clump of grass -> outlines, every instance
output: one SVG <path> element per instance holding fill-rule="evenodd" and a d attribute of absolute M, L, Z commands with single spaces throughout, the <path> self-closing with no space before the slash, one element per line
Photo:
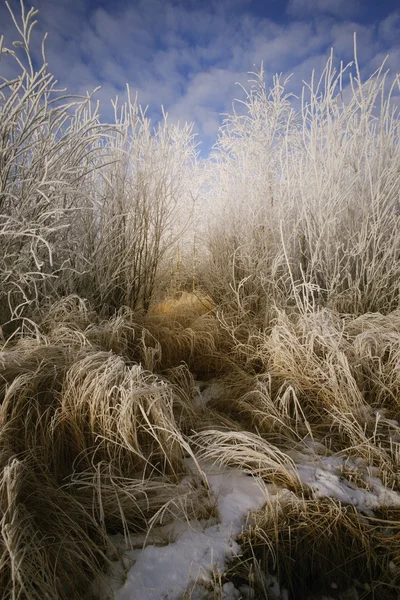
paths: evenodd
<path fill-rule="evenodd" d="M 0 546 L 0 589 L 2 598 L 19 598 L 23 600 L 40 600 L 45 597 L 51 600 L 80 599 L 88 591 L 94 576 L 101 576 L 108 562 L 107 553 L 110 544 L 103 531 L 85 509 L 76 499 L 58 486 L 51 475 L 28 457 L 23 459 L 12 458 L 3 468 L 0 484 L 1 539 Z"/>
<path fill-rule="evenodd" d="M 228 371 L 231 361 L 228 355 L 229 348 L 222 332 L 214 315 L 208 314 L 197 316 L 189 322 L 185 317 L 184 324 L 173 316 L 169 316 L 152 314 L 147 316 L 143 323 L 146 329 L 151 332 L 158 341 L 161 347 L 163 368 L 170 368 L 178 365 L 183 361 L 187 364 L 190 371 L 199 379 L 206 379 Z"/>
<path fill-rule="evenodd" d="M 195 428 L 199 421 L 199 412 L 196 403 L 196 397 L 198 392 L 193 375 L 185 363 L 164 371 L 163 375 L 173 388 L 176 400 L 174 404 L 174 414 L 177 425 L 180 431 L 185 434 L 188 434 Z"/>
<path fill-rule="evenodd" d="M 192 442 L 197 449 L 197 456 L 203 460 L 221 466 L 230 466 L 238 468 L 250 475 L 259 476 L 270 482 L 298 491 L 302 491 L 302 485 L 297 473 L 295 464 L 289 456 L 276 447 L 254 434 L 243 431 L 232 431 L 206 430 L 193 435 Z"/>
<path fill-rule="evenodd" d="M 173 297 L 166 298 L 152 307 L 150 313 L 172 317 L 183 324 L 193 322 L 198 317 L 209 313 L 215 309 L 214 303 L 211 297 L 198 291 L 193 291 L 192 293 L 182 292 Z"/>
<path fill-rule="evenodd" d="M 97 320 L 96 312 L 92 308 L 87 300 L 82 298 L 75 294 L 71 294 L 52 302 L 47 301 L 36 313 L 34 321 L 38 322 L 40 330 L 44 333 L 52 333 L 53 335 L 61 328 L 83 331 Z"/>
<path fill-rule="evenodd" d="M 261 373 L 253 376 L 253 382 L 246 392 L 229 400 L 229 395 L 219 399 L 213 408 L 222 411 L 239 422 L 245 427 L 280 445 L 290 440 L 297 441 L 307 438 L 321 442 L 333 451 L 342 451 L 365 458 L 368 462 L 378 466 L 384 481 L 390 485 L 398 486 L 399 426 L 395 420 L 388 418 L 393 412 L 386 413 L 376 398 L 380 395 L 388 397 L 389 372 L 395 387 L 396 365 L 391 353 L 396 356 L 396 342 L 383 344 L 386 349 L 392 348 L 385 359 L 375 356 L 369 359 L 359 336 L 364 334 L 351 334 L 351 316 L 342 317 L 326 309 L 290 315 L 279 310 L 270 328 L 253 332 L 247 343 L 237 340 L 237 354 L 257 357 L 261 365 Z M 360 326 L 356 324 L 352 330 L 357 331 Z M 385 367 L 387 375 L 383 378 Z"/>
<path fill-rule="evenodd" d="M 240 538 L 243 554 L 232 567 L 232 572 L 237 572 L 240 578 L 250 583 L 258 598 L 268 598 L 267 580 L 274 575 L 282 586 L 289 590 L 291 598 L 300 600 L 313 594 L 324 592 L 331 595 L 333 587 L 340 593 L 357 583 L 361 589 L 370 589 L 375 598 L 384 599 L 396 598 L 396 586 L 390 573 L 389 562 L 397 557 L 398 543 L 393 546 L 394 536 L 385 538 L 383 524 L 375 520 L 362 519 L 354 507 L 330 498 L 305 500 L 291 494 L 284 498 L 277 496 L 272 498 L 262 510 L 252 515 L 250 524 Z"/>
<path fill-rule="evenodd" d="M 59 399 L 63 379 L 68 368 L 78 356 L 67 346 L 46 345 L 46 340 L 22 339 L 12 349 L 1 352 L 0 369 L 0 443 L 12 449 L 13 454 L 28 453 L 47 465 L 54 474 L 54 451 L 49 435 Z"/>
<path fill-rule="evenodd" d="M 175 424 L 173 406 L 175 397 L 170 386 L 138 365 L 127 366 L 122 358 L 113 354 L 99 351 L 91 353 L 73 364 L 66 374 L 61 391 L 59 406 L 54 418 L 53 433 L 57 446 L 55 453 L 59 456 L 65 456 L 72 462 L 77 459 L 82 463 L 115 459 L 124 462 L 128 473 L 156 470 L 160 474 L 167 472 L 182 472 L 182 437 Z"/>
<path fill-rule="evenodd" d="M 123 532 L 128 542 L 129 532 L 146 531 L 157 523 L 180 519 L 203 518 L 213 513 L 214 508 L 206 485 L 201 484 L 203 476 L 178 483 L 188 472 L 184 459 L 193 453 L 182 431 L 189 431 L 197 418 L 193 398 L 194 382 L 186 366 L 175 367 L 160 378 L 124 354 L 135 344 L 134 330 L 111 319 L 111 325 L 104 321 L 87 327 L 85 315 L 88 306 L 73 299 L 53 309 L 53 313 L 59 313 L 59 323 L 52 313 L 42 322 L 45 333 L 34 327 L 35 336 L 8 341 L 1 354 L 0 367 L 0 457 L 4 475 L 1 489 L 3 526 L 1 541 L 3 546 L 1 592 L 24 598 L 48 597 L 52 598 L 77 597 L 106 567 L 106 533 Z M 101 335 L 113 328 L 120 336 L 110 341 L 118 345 L 119 354 L 104 350 Z M 33 578 L 42 546 L 46 546 L 42 572 L 35 585 Z M 25 552 L 24 518 L 26 522 L 26 535 L 32 538 Z M 139 353 L 147 351 L 145 339 L 142 335 Z M 59 572 L 56 563 L 58 555 L 65 564 Z M 73 544 L 80 545 L 74 562 Z M 65 549 L 59 549 L 65 529 Z M 81 317 L 74 321 L 75 309 Z M 74 522 L 77 530 L 75 537 L 72 533 Z M 36 494 L 37 504 L 29 499 Z M 10 516 L 12 506 L 17 516 Z"/>
<path fill-rule="evenodd" d="M 200 479 L 192 478 L 180 483 L 166 476 L 153 475 L 148 478 L 134 478 L 121 476 L 121 467 L 117 464 L 103 462 L 85 471 L 73 474 L 65 487 L 93 517 L 96 523 L 100 523 L 103 529 L 109 533 L 124 533 L 126 545 L 130 545 L 129 534 L 133 532 L 142 532 L 147 534 L 151 528 L 158 524 L 163 524 L 173 521 L 209 518 L 214 510 L 214 505 L 210 498 L 209 491 Z"/>
<path fill-rule="evenodd" d="M 199 316 L 196 311 L 187 313 L 181 319 L 181 314 L 144 313 L 140 311 L 135 312 L 125 307 L 120 309 L 114 316 L 104 320 L 97 319 L 82 332 L 87 340 L 95 347 L 110 351 L 123 356 L 133 362 L 142 364 L 145 369 L 153 372 L 160 373 L 185 363 L 191 372 L 200 378 L 207 378 L 226 371 L 235 362 L 228 356 L 232 347 L 213 314 L 209 313 Z"/>
<path fill-rule="evenodd" d="M 224 393 L 214 400 L 208 403 L 207 408 L 226 415 L 237 422 L 238 426 L 254 433 L 281 447 L 287 445 L 292 445 L 294 441 L 299 441 L 308 435 L 312 438 L 311 427 L 304 415 L 300 401 L 297 397 L 295 389 L 290 385 L 284 386 L 273 396 L 271 386 L 272 379 L 269 373 L 258 376 L 251 376 L 240 370 L 233 376 L 223 379 Z M 238 382 L 239 377 L 243 380 Z"/>
<path fill-rule="evenodd" d="M 365 396 L 369 404 L 375 409 L 387 414 L 391 419 L 399 420 L 400 416 L 399 394 L 400 388 L 400 314 L 397 309 L 388 315 L 376 314 L 366 314 L 354 319 L 348 319 L 346 326 L 346 331 L 352 338 L 356 356 L 360 364 L 360 369 L 364 380 Z"/>

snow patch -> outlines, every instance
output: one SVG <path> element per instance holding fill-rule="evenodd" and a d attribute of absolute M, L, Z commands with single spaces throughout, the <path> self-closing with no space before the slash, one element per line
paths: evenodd
<path fill-rule="evenodd" d="M 212 572 L 223 572 L 228 560 L 240 553 L 240 548 L 235 539 L 241 532 L 244 521 L 249 511 L 260 509 L 267 499 L 266 488 L 262 480 L 246 475 L 236 469 L 226 469 L 221 472 L 220 468 L 201 465 L 208 480 L 210 488 L 215 499 L 219 516 L 219 523 L 203 527 L 197 522 L 178 522 L 169 527 L 173 541 L 167 545 L 157 546 L 152 544 L 140 549 L 131 550 L 124 553 L 127 562 L 134 565 L 129 569 L 124 585 L 117 590 L 115 580 L 111 585 L 115 600 L 176 600 L 198 583 L 207 585 L 212 582 Z M 236 600 L 241 595 L 231 582 L 222 587 L 224 600 Z M 200 588 L 194 597 L 200 597 Z"/>

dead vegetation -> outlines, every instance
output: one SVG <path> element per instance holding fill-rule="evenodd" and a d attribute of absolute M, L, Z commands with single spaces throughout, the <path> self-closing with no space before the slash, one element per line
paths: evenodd
<path fill-rule="evenodd" d="M 159 524 L 217 518 L 216 506 L 202 464 L 232 467 L 262 479 L 270 494 L 266 505 L 250 517 L 240 538 L 242 555 L 233 560 L 226 573 L 215 574 L 215 598 L 225 582 L 246 584 L 250 600 L 273 598 L 275 584 L 287 589 L 290 600 L 304 600 L 321 591 L 342 600 L 348 588 L 357 587 L 359 599 L 396 600 L 400 591 L 400 513 L 395 501 L 400 491 L 400 375 L 398 115 L 389 108 L 399 76 L 388 90 L 383 66 L 362 84 L 356 60 L 350 102 L 341 104 L 339 91 L 350 65 L 335 73 L 331 55 L 320 80 L 305 88 L 300 112 L 295 112 L 278 75 L 269 93 L 259 72 L 239 111 L 225 120 L 216 145 L 218 160 L 199 170 L 191 126 L 171 127 L 165 118 L 155 131 L 135 99 L 115 108 L 115 124 L 102 125 L 97 110 L 89 110 L 91 96 L 66 102 L 58 94 L 45 60 L 36 73 L 31 61 L 30 38 L 35 12 L 21 10 L 22 59 L 0 42 L 1 58 L 17 60 L 21 74 L 0 84 L 0 567 L 0 597 L 5 600 L 76 600 L 93 595 L 92 583 L 119 557 L 110 536 L 122 533 L 128 546 L 132 533 L 146 536 Z M 385 488 L 373 507 L 340 501 L 302 478 L 299 454 L 321 465 L 326 457 L 339 463 L 330 472 L 351 490 L 367 494 Z M 198 242 L 193 204 L 200 189 L 215 202 L 217 219 Z M 206 397 L 214 383 L 218 393 Z"/>
<path fill-rule="evenodd" d="M 49 598 L 74 598 L 105 570 L 113 553 L 108 534 L 145 532 L 159 520 L 209 518 L 215 507 L 199 468 L 198 482 L 179 483 L 188 472 L 185 459 L 235 468 L 260 477 L 275 489 L 292 490 L 286 499 L 277 493 L 263 510 L 253 516 L 241 539 L 243 555 L 225 576 L 231 581 L 250 581 L 258 597 L 267 597 L 268 577 L 274 576 L 299 599 L 326 585 L 327 573 L 340 592 L 357 580 L 379 598 L 393 598 L 398 585 L 395 575 L 400 556 L 396 507 L 380 506 L 373 515 L 361 516 L 357 509 L 328 497 L 319 500 L 299 476 L 293 453 L 311 447 L 365 461 L 389 488 L 399 491 L 398 473 L 400 438 L 395 390 L 397 361 L 396 313 L 390 316 L 343 317 L 325 310 L 290 317 L 278 311 L 270 329 L 254 331 L 245 344 L 235 338 L 209 313 L 183 325 L 175 317 L 155 316 L 125 310 L 107 320 L 97 317 L 87 303 L 74 296 L 54 305 L 35 327 L 9 339 L 0 355 L 1 386 L 0 435 L 2 470 L 2 594 L 18 594 L 20 598 L 35 598 L 45 591 Z M 220 392 L 206 404 L 196 404 L 196 376 L 200 371 L 220 382 Z M 368 480 L 356 467 L 342 467 L 340 476 L 358 489 L 371 490 Z M 57 562 L 46 539 L 64 547 Z M 248 367 L 250 356 L 256 356 L 262 368 L 257 374 Z M 218 354 L 223 376 L 207 360 Z M 387 405 L 379 409 L 379 392 Z"/>
<path fill-rule="evenodd" d="M 187 471 L 183 458 L 194 455 L 185 434 L 195 426 L 198 417 L 193 402 L 193 380 L 186 366 L 177 364 L 166 370 L 167 376 L 157 375 L 142 365 L 164 371 L 160 343 L 143 327 L 120 315 L 108 321 L 88 324 L 88 305 L 75 298 L 68 298 L 52 308 L 35 331 L 35 337 L 25 334 L 8 342 L 0 356 L 1 400 L 0 421 L 2 524 L 2 597 L 36 598 L 81 598 L 95 577 L 103 572 L 109 560 L 110 552 L 107 534 L 119 531 L 127 535 L 135 531 L 147 531 L 150 520 L 162 514 L 164 519 L 199 517 L 213 512 L 213 505 L 206 486 L 179 483 Z M 154 348 L 158 348 L 158 358 L 156 363 Z"/>
<path fill-rule="evenodd" d="M 398 533 L 400 524 L 391 522 L 391 528 L 388 532 L 387 521 L 376 519 L 361 518 L 354 506 L 343 504 L 331 498 L 305 500 L 292 494 L 281 498 L 277 495 L 260 511 L 252 516 L 252 522 L 244 532 L 241 539 L 245 552 L 231 568 L 237 577 L 250 583 L 256 598 L 267 598 L 270 575 L 276 576 L 281 586 L 289 590 L 289 597 L 298 600 L 309 597 L 316 593 L 337 597 L 356 584 L 361 598 L 375 598 L 384 600 L 397 597 L 398 581 L 393 565 L 398 562 L 399 550 Z"/>

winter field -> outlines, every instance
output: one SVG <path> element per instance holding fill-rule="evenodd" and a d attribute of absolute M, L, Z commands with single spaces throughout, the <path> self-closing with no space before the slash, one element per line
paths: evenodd
<path fill-rule="evenodd" d="M 151 124 L 135 98 L 115 106 L 115 121 L 102 123 L 95 96 L 72 97 L 59 90 L 46 65 L 32 61 L 30 43 L 35 12 L 15 13 L 15 46 L 7 48 L 0 38 L 0 66 L 14 64 L 15 78 L 0 78 L 0 598 L 18 600 L 397 600 L 400 595 L 400 126 L 399 114 L 400 76 L 386 71 L 385 65 L 361 80 L 357 59 L 350 65 L 337 65 L 332 53 L 321 76 L 311 75 L 300 99 L 289 95 L 281 77 L 265 83 L 262 70 L 254 75 L 221 127 L 211 157 L 200 160 L 191 125 Z"/>

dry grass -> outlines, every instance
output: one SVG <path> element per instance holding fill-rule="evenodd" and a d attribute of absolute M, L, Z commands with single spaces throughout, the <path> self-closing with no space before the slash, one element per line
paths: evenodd
<path fill-rule="evenodd" d="M 400 491 L 400 448 L 399 171 L 398 115 L 390 106 L 400 76 L 389 86 L 383 65 L 363 84 L 356 56 L 346 104 L 341 96 L 350 65 L 335 72 L 331 55 L 321 76 L 304 89 L 300 113 L 296 113 L 279 75 L 269 92 L 259 71 L 239 110 L 226 118 L 214 149 L 219 157 L 198 167 L 192 127 L 169 126 L 166 118 L 154 129 L 136 101 L 115 107 L 115 124 L 103 125 L 89 95 L 84 98 L 61 97 L 45 60 L 36 73 L 29 53 L 34 12 L 21 13 L 19 34 L 25 53 L 23 60 L 11 48 L 2 58 L 17 61 L 19 76 L 0 85 L 0 138 L 5 141 L 0 178 L 0 341 L 0 597 L 9 600 L 78 599 L 90 594 L 90 583 L 106 569 L 111 553 L 109 533 L 149 533 L 159 522 L 200 519 L 216 512 L 199 459 L 262 477 L 276 493 L 264 509 L 254 515 L 242 537 L 244 556 L 231 568 L 250 585 L 255 598 L 268 598 L 268 575 L 275 574 L 295 600 L 335 583 L 340 593 L 356 579 L 370 587 L 362 593 L 378 600 L 396 599 L 400 585 L 399 508 L 382 505 L 367 517 L 331 498 L 316 499 L 300 478 L 290 450 L 317 448 L 346 457 L 359 457 L 391 488 Z M 198 233 L 192 199 L 202 194 L 198 207 L 207 206 L 208 193 L 218 224 Z M 222 391 L 206 404 L 199 401 L 196 380 L 207 381 L 218 378 Z M 368 489 L 368 481 L 347 465 L 342 472 L 348 483 Z M 223 575 L 215 574 L 215 591 L 222 594 Z"/>
<path fill-rule="evenodd" d="M 288 496 L 275 495 L 263 510 L 253 516 L 248 529 L 241 539 L 243 554 L 225 575 L 225 580 L 248 584 L 255 598 L 270 598 L 271 575 L 289 590 L 290 598 L 302 600 L 310 594 L 325 592 L 332 596 L 331 582 L 337 586 L 334 597 L 341 597 L 356 580 L 361 598 L 394 599 L 398 597 L 400 582 L 399 535 L 398 507 L 383 506 L 366 518 L 356 508 L 329 497 L 317 500 L 295 478 L 295 471 L 288 461 L 286 451 L 294 445 L 301 450 L 303 442 L 318 444 L 328 453 L 339 451 L 341 455 L 361 457 L 367 465 L 376 465 L 384 484 L 399 491 L 400 439 L 397 406 L 399 324 L 397 311 L 390 315 L 342 316 L 326 310 L 287 314 L 278 311 L 269 329 L 253 331 L 245 345 L 241 336 L 237 341 L 238 352 L 257 359 L 263 366 L 260 374 L 252 376 L 232 393 L 228 384 L 223 394 L 209 405 L 213 411 L 234 420 L 231 429 L 228 421 L 221 431 L 206 430 L 199 434 L 200 455 L 219 464 L 230 464 L 297 492 Z M 351 484 L 369 490 L 368 484 L 354 468 L 343 467 L 342 474 Z"/>
<path fill-rule="evenodd" d="M 264 440 L 259 436 L 243 431 L 229 431 L 207 430 L 199 433 L 192 438 L 193 442 L 198 449 L 197 454 L 202 460 L 223 466 L 231 466 L 242 470 L 250 475 L 259 476 L 270 482 L 300 491 L 303 487 L 297 474 L 295 464 L 289 456 L 276 447 Z"/>
<path fill-rule="evenodd" d="M 0 569 L 0 590 L 2 598 L 19 598 L 23 600 L 61 599 L 80 598 L 89 588 L 94 576 L 100 576 L 108 562 L 106 555 L 109 544 L 105 533 L 76 499 L 58 486 L 49 473 L 29 458 L 22 459 L 12 458 L 3 467 L 2 477 L 0 483 L 1 518 Z"/>
<path fill-rule="evenodd" d="M 294 441 L 299 441 L 309 434 L 312 436 L 311 428 L 303 413 L 301 405 L 292 386 L 288 385 L 285 389 L 281 389 L 273 398 L 271 387 L 272 378 L 268 373 L 258 376 L 250 376 L 242 371 L 238 371 L 234 376 L 223 378 L 224 394 L 209 403 L 208 408 L 231 418 L 242 428 L 261 436 L 266 439 L 281 446 L 292 445 Z"/>
<path fill-rule="evenodd" d="M 228 415 L 243 426 L 266 439 L 283 445 L 306 438 L 320 442 L 335 452 L 340 451 L 361 457 L 378 466 L 384 481 L 390 485 L 399 486 L 398 470 L 400 431 L 396 413 L 398 370 L 398 334 L 385 332 L 391 317 L 379 317 L 385 324 L 382 331 L 376 331 L 373 337 L 368 331 L 368 316 L 355 318 L 349 315 L 342 317 L 325 309 L 301 314 L 288 314 L 278 311 L 270 328 L 253 332 L 245 345 L 239 337 L 237 355 L 241 354 L 244 363 L 255 357 L 262 366 L 259 374 L 247 380 L 247 390 L 242 387 L 242 394 L 229 394 L 229 386 L 226 395 L 210 406 Z M 378 316 L 373 314 L 371 328 L 377 327 Z"/>
<path fill-rule="evenodd" d="M 81 598 L 92 582 L 107 566 L 107 533 L 123 532 L 128 542 L 128 532 L 147 531 L 160 521 L 208 517 L 215 510 L 206 485 L 201 484 L 202 474 L 185 483 L 177 483 L 188 473 L 183 458 L 191 455 L 197 463 L 183 431 L 190 431 L 197 418 L 194 402 L 194 381 L 185 365 L 172 367 L 164 377 L 157 376 L 132 360 L 135 353 L 145 360 L 153 353 L 145 341 L 152 335 L 121 316 L 88 325 L 89 306 L 76 298 L 68 298 L 51 309 L 29 338 L 27 330 L 5 344 L 0 356 L 0 456 L 3 475 L 0 486 L 2 530 L 2 574 L 0 596 L 6 598 Z M 139 329 L 139 340 L 134 338 Z"/>
<path fill-rule="evenodd" d="M 304 500 L 292 494 L 284 497 L 273 497 L 264 509 L 251 516 L 251 523 L 241 537 L 243 556 L 232 565 L 232 572 L 252 586 L 257 598 L 268 598 L 267 584 L 269 575 L 276 576 L 281 586 L 289 590 L 290 598 L 297 600 L 306 598 L 313 593 L 332 595 L 332 583 L 337 594 L 346 590 L 357 581 L 362 598 L 366 589 L 370 590 L 374 598 L 385 600 L 397 598 L 396 583 L 393 579 L 393 568 L 389 561 L 398 561 L 399 544 L 397 523 L 391 533 L 387 534 L 387 523 L 374 519 L 362 519 L 354 507 L 330 498 L 318 500 Z"/>
<path fill-rule="evenodd" d="M 199 317 L 197 316 L 189 323 L 185 317 L 185 325 L 178 320 L 162 315 L 149 315 L 145 318 L 143 323 L 146 329 L 156 337 L 160 345 L 163 358 L 162 366 L 167 369 L 185 362 L 196 378 L 205 379 L 227 372 L 232 364 L 228 354 L 230 349 L 220 328 L 218 322 L 213 314 L 209 313 Z"/>
<path fill-rule="evenodd" d="M 386 412 L 391 419 L 400 420 L 400 404 L 399 400 L 400 382 L 400 312 L 396 310 L 386 316 L 381 314 L 366 314 L 349 321 L 346 325 L 346 332 L 352 336 L 357 361 L 361 364 L 361 370 L 364 381 L 366 398 L 371 405 L 378 410 Z"/>
<path fill-rule="evenodd" d="M 343 590 L 355 577 L 375 590 L 376 598 L 392 598 L 400 565 L 397 512 L 382 506 L 373 518 L 361 517 L 354 508 L 329 498 L 317 500 L 301 482 L 290 450 L 318 442 L 327 454 L 336 450 L 347 456 L 358 456 L 378 468 L 383 482 L 398 489 L 400 430 L 395 420 L 397 352 L 396 312 L 392 331 L 389 317 L 374 315 L 360 317 L 340 316 L 327 310 L 289 315 L 278 311 L 270 327 L 262 330 L 250 325 L 247 338 L 243 326 L 230 328 L 211 313 L 182 322 L 165 314 L 148 316 L 125 309 L 107 320 L 96 317 L 88 303 L 71 296 L 51 307 L 36 326 L 29 324 L 4 345 L 0 357 L 0 437 L 2 478 L 2 589 L 26 599 L 38 597 L 43 589 L 48 596 L 78 598 L 78 585 L 83 589 L 107 567 L 107 533 L 123 532 L 128 546 L 130 532 L 148 533 L 155 525 L 169 521 L 208 518 L 216 510 L 202 473 L 179 482 L 188 473 L 185 458 L 238 468 L 248 474 L 260 476 L 276 490 L 283 487 L 292 491 L 288 498 L 279 494 L 256 517 L 242 539 L 244 557 L 234 568 L 237 578 L 249 578 L 260 597 L 266 597 L 267 573 L 277 575 L 281 585 L 294 587 L 294 599 L 331 579 Z M 217 375 L 220 393 L 206 404 L 198 404 L 196 374 Z M 63 528 L 68 532 L 60 566 L 50 546 L 42 552 L 51 536 L 58 549 Z M 356 471 L 343 468 L 343 474 L 352 485 L 369 487 Z M 44 563 L 40 577 L 33 578 L 38 569 L 36 553 L 42 553 Z M 54 516 L 49 527 L 41 509 Z M 74 544 L 81 544 L 74 561 Z"/>
<path fill-rule="evenodd" d="M 233 364 L 228 355 L 231 347 L 214 314 L 209 312 L 199 316 L 197 311 L 186 311 L 183 316 L 181 312 L 164 314 L 155 312 L 146 314 L 123 308 L 112 318 L 89 325 L 84 331 L 85 337 L 94 345 L 121 355 L 133 362 L 140 362 L 147 370 L 159 373 L 185 363 L 191 372 L 200 378 L 207 378 L 226 371 Z"/>
<path fill-rule="evenodd" d="M 154 475 L 148 478 L 136 479 L 119 475 L 120 467 L 104 462 L 91 469 L 72 475 L 66 489 L 70 491 L 79 502 L 108 533 L 124 533 L 127 548 L 130 544 L 129 533 L 141 531 L 148 534 L 151 528 L 158 524 L 163 524 L 177 520 L 208 519 L 214 511 L 214 505 L 210 498 L 208 488 L 194 479 L 178 484 L 170 478 Z"/>
<path fill-rule="evenodd" d="M 215 309 L 214 303 L 210 296 L 202 294 L 201 292 L 191 292 L 193 293 L 183 292 L 174 297 L 167 298 L 152 307 L 150 311 L 152 313 L 173 316 L 176 320 L 183 321 L 187 319 L 192 322 L 195 318 L 209 313 Z"/>

